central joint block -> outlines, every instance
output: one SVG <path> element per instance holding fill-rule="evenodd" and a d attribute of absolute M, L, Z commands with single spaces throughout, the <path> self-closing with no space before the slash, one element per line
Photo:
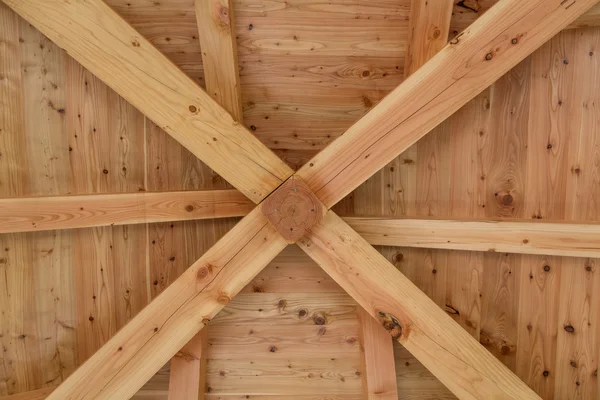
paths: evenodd
<path fill-rule="evenodd" d="M 307 230 L 320 221 L 324 216 L 327 210 L 318 198 L 302 180 L 296 176 L 292 176 L 268 197 L 262 204 L 262 212 L 279 233 L 290 243 L 294 243 L 304 236 Z"/>

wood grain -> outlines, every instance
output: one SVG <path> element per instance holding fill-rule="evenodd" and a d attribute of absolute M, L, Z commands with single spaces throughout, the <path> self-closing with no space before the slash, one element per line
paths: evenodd
<path fill-rule="evenodd" d="M 82 3 L 65 3 L 61 1 L 30 1 L 26 2 L 7 0 L 6 4 L 39 29 L 53 41 L 64 48 L 95 75 L 108 84 L 127 100 L 173 136 L 188 149 L 255 202 L 259 202 L 291 174 L 291 170 L 278 158 L 261 144 L 250 132 L 237 122 L 191 80 L 108 6 L 100 0 Z M 60 20 L 64 23 L 51 23 Z"/>
<path fill-rule="evenodd" d="M 243 116 L 238 66 L 238 54 L 236 41 L 234 12 L 231 0 L 195 0 L 196 15 L 198 22 L 199 37 L 202 50 L 202 62 L 205 76 L 206 88 L 207 93 L 229 112 L 236 121 L 243 122 Z"/>
<path fill-rule="evenodd" d="M 347 217 L 343 219 L 368 242 L 375 245 L 414 247 L 508 253 L 573 256 L 578 257 L 600 257 L 600 225 L 594 224 L 555 223 L 526 220 L 509 221 L 495 220 L 480 221 L 468 219 L 457 219 L 453 220 L 431 219 Z"/>
<path fill-rule="evenodd" d="M 358 311 L 361 333 L 360 337 L 363 367 L 364 374 L 363 377 L 364 383 L 363 392 L 367 400 L 398 400 L 398 395 L 393 346 L 393 342 L 388 332 L 361 307 L 358 307 Z"/>
<path fill-rule="evenodd" d="M 331 207 L 370 176 L 381 168 L 474 97 L 593 5 L 596 1 L 577 2 L 572 5 L 560 5 L 560 0 L 541 0 L 524 3 L 517 0 L 504 0 L 480 18 L 466 31 L 448 45 L 416 73 L 411 76 L 344 134 L 297 172 L 327 207 Z"/>
<path fill-rule="evenodd" d="M 459 398 L 489 398 L 493 397 L 522 399 L 526 398 L 539 399 L 536 394 L 478 343 L 403 275 L 338 217 L 331 210 L 322 222 L 314 227 L 306 238 L 297 243 L 361 305 L 374 317 L 378 319 L 394 338 L 402 344 Z"/>
<path fill-rule="evenodd" d="M 409 23 L 409 30 L 408 47 L 405 62 L 405 76 L 407 77 L 416 71 L 430 59 L 434 56 L 446 45 L 448 38 L 448 33 L 452 14 L 453 0 L 444 0 L 431 3 L 426 0 L 412 0 L 411 5 L 411 13 Z"/>
<path fill-rule="evenodd" d="M 468 0 L 455 2 L 453 9 L 453 16 L 450 30 L 451 38 L 465 29 L 495 4 L 499 1 L 497 0 Z M 574 21 L 565 27 L 565 29 L 574 29 L 588 27 L 600 26 L 600 5 L 594 5 L 591 9 L 580 16 Z"/>
<path fill-rule="evenodd" d="M 60 386 L 51 394 L 50 399 L 79 398 L 100 398 L 123 399 L 129 398 L 231 300 L 286 244 L 261 215 L 259 210 L 255 210 L 245 218 L 148 306 L 134 318 Z"/>
<path fill-rule="evenodd" d="M 277 231 L 290 243 L 294 243 L 298 240 L 316 223 L 323 218 L 326 212 L 326 208 L 310 190 L 304 182 L 295 176 L 292 176 L 271 194 L 261 205 L 262 212 Z"/>
<path fill-rule="evenodd" d="M 134 224 L 244 216 L 252 210 L 254 204 L 236 190 L 206 190 L 204 191 L 147 192 L 68 196 L 36 197 L 19 197 L 0 199 L 0 233 L 22 232 Z"/>
<path fill-rule="evenodd" d="M 204 364 L 206 363 L 207 329 L 203 329 L 195 336 L 171 359 L 170 366 L 170 372 L 168 400 L 201 400 L 204 393 L 204 388 L 201 384 L 202 379 L 201 374 Z"/>

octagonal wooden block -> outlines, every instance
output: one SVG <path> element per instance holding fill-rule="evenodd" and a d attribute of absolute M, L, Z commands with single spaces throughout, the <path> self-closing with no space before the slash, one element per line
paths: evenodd
<path fill-rule="evenodd" d="M 300 178 L 292 176 L 267 198 L 262 204 L 262 212 L 281 235 L 290 243 L 294 243 L 304 236 L 307 230 L 321 220 L 324 216 L 327 209 Z"/>

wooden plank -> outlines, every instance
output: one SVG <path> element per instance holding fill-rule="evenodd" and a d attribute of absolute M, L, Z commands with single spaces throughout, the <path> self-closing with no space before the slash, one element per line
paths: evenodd
<path fill-rule="evenodd" d="M 233 8 L 230 1 L 206 0 L 195 0 L 195 6 L 196 16 L 202 53 L 203 68 L 205 76 L 206 90 L 219 104 L 227 110 L 238 123 L 243 123 L 243 115 L 239 77 Z M 192 387 L 187 391 L 198 393 L 198 396 L 203 397 L 206 377 L 206 372 L 204 367 L 201 377 L 196 375 L 196 371 L 171 369 L 172 380 L 177 381 L 184 380 Z M 208 336 L 206 329 L 193 339 L 187 346 L 195 347 L 201 346 L 206 349 Z M 173 377 L 174 374 L 188 375 L 191 371 L 190 377 Z M 199 387 L 201 379 L 204 384 Z M 174 393 L 173 399 L 178 398 Z"/>
<path fill-rule="evenodd" d="M 125 326 L 60 386 L 49 398 L 54 399 L 75 398 L 84 399 L 99 398 L 128 399 L 209 321 L 277 254 L 287 245 L 270 226 L 259 210 L 255 210 L 241 221 L 213 247 Z"/>
<path fill-rule="evenodd" d="M 388 332 L 376 321 L 362 307 L 358 307 L 358 313 L 361 331 L 360 337 L 362 357 L 363 377 L 365 398 L 369 400 L 398 400 L 398 395 L 394 355 L 393 342 Z"/>
<path fill-rule="evenodd" d="M 202 62 L 205 76 L 206 92 L 231 114 L 236 121 L 243 122 L 243 116 L 239 78 L 237 50 L 234 13 L 231 0 L 195 0 L 196 17 L 198 22 L 199 37 L 202 51 Z"/>
<path fill-rule="evenodd" d="M 197 191 L 145 192 L 86 195 L 75 195 L 40 197 L 16 197 L 0 199 L 0 233 L 36 231 L 134 224 L 244 216 L 252 210 L 254 204 L 236 190 L 205 190 Z"/>
<path fill-rule="evenodd" d="M 277 396 L 290 393 L 288 388 L 293 387 L 296 396 L 309 395 L 320 396 L 326 393 L 334 395 L 351 395 L 360 393 L 361 387 L 360 362 L 357 358 L 349 359 L 342 357 L 329 358 L 309 358 L 294 362 L 280 359 L 266 360 L 259 363 L 251 360 L 209 360 L 207 367 L 207 390 L 210 394 L 227 395 L 237 394 L 239 398 L 267 395 Z"/>
<path fill-rule="evenodd" d="M 247 215 L 253 204 L 235 190 L 203 190 L 198 191 L 150 192 L 111 194 L 13 198 L 0 199 L 0 233 L 79 228 L 142 223 L 218 218 Z M 371 244 L 375 245 L 530 254 L 583 257 L 600 257 L 600 225 L 562 222 L 551 222 L 534 220 L 462 219 L 426 219 L 371 217 L 344 217 L 345 221 Z M 308 291 L 318 291 L 322 289 L 315 288 Z"/>
<path fill-rule="evenodd" d="M 298 174 L 326 206 L 330 207 L 453 113 L 571 22 L 595 4 L 595 0 L 578 1 L 572 4 L 563 4 L 558 0 L 540 0 L 524 2 L 517 0 L 503 0 L 485 14 L 460 36 L 456 38 L 418 71 L 406 80 L 371 111 L 301 169 Z"/>
<path fill-rule="evenodd" d="M 0 396 L 29 391 L 58 384 L 76 368 L 74 305 L 71 256 L 70 252 L 71 236 L 69 232 L 43 232 L 45 233 L 0 235 L 0 274 L 4 277 L 0 285 L 0 347 L 2 351 L 0 366 Z M 68 157 L 62 157 L 67 135 L 63 115 L 56 110 L 64 107 L 65 83 L 63 67 L 65 54 L 21 19 L 5 5 L 0 4 L 0 197 L 58 194 L 69 185 L 68 168 Z"/>
<path fill-rule="evenodd" d="M 557 330 L 557 359 L 555 369 L 555 382 L 554 395 L 556 399 L 592 399 L 597 398 L 599 391 L 597 375 L 599 366 L 598 353 L 600 346 L 600 340 L 599 329 L 594 322 L 598 319 L 600 310 L 600 274 L 597 260 L 572 258 L 562 260 L 562 268 L 559 285 L 558 323 Z"/>
<path fill-rule="evenodd" d="M 297 246 L 289 246 L 283 251 L 266 267 L 257 276 L 253 281 L 242 290 L 242 293 L 318 293 L 320 297 L 323 293 L 344 293 L 343 289 L 334 281 L 309 257 Z"/>
<path fill-rule="evenodd" d="M 411 5 L 411 13 L 409 23 L 409 36 L 407 53 L 405 61 L 405 68 L 404 72 L 406 77 L 410 76 L 435 55 L 447 44 L 448 35 L 454 2 L 453 0 L 443 0 L 430 3 L 428 0 L 412 0 Z"/>
<path fill-rule="evenodd" d="M 255 202 L 259 202 L 291 174 L 291 169 L 262 144 L 242 125 L 238 123 L 191 80 L 101 0 L 70 3 L 59 1 L 32 0 L 27 1 L 5 0 L 7 4 L 46 35 L 138 109 L 149 117 L 199 158 Z"/>
<path fill-rule="evenodd" d="M 68 135 L 68 147 L 62 149 L 70 164 L 71 184 L 69 192 L 77 195 L 125 192 L 136 192 L 145 189 L 145 154 L 144 143 L 145 127 L 143 115 L 72 58 L 68 57 L 66 61 L 66 88 L 65 117 Z M 146 272 L 146 254 L 147 244 L 146 225 L 130 226 L 122 225 L 117 227 L 105 226 L 71 231 L 73 239 L 72 256 L 76 319 L 75 323 L 77 364 L 81 364 L 97 350 L 133 316 L 148 303 Z"/>
<path fill-rule="evenodd" d="M 243 123 L 243 116 L 239 78 L 236 42 L 234 31 L 233 9 L 229 1 L 195 0 L 195 6 L 196 16 L 202 52 L 203 66 L 205 76 L 206 90 L 219 104 L 227 110 L 238 123 Z M 169 388 L 169 395 L 171 399 L 186 398 L 192 399 L 204 396 L 204 385 L 200 385 L 200 381 L 204 382 L 206 371 L 200 369 L 202 363 L 205 367 L 206 360 L 198 358 L 198 365 L 186 366 L 181 366 L 182 360 L 175 357 L 172 361 L 171 376 Z M 207 349 L 207 329 L 203 329 L 181 350 L 202 348 Z"/>
<path fill-rule="evenodd" d="M 201 400 L 204 393 L 204 388 L 201 384 L 201 378 L 202 364 L 206 363 L 207 329 L 203 329 L 195 336 L 171 359 L 168 398 L 170 400 Z"/>
<path fill-rule="evenodd" d="M 230 324 L 230 323 L 241 324 L 284 325 L 298 326 L 298 324 L 310 326 L 319 325 L 334 325 L 351 326 L 356 324 L 356 303 L 347 293 L 324 293 L 319 296 L 306 297 L 303 293 L 241 293 L 217 316 L 211 321 L 211 325 Z"/>
<path fill-rule="evenodd" d="M 286 324 L 282 325 L 264 324 L 260 320 L 256 323 L 249 322 L 241 324 L 232 321 L 215 325 L 214 329 L 210 329 L 208 338 L 209 350 L 207 356 L 212 360 L 249 360 L 257 363 L 263 359 L 274 360 L 286 360 L 290 362 L 303 359 L 336 358 L 343 354 L 345 358 L 358 359 L 359 350 L 359 326 L 356 320 L 342 324 L 303 324 L 299 321 L 295 324 Z M 255 297 L 269 297 L 261 294 L 254 294 Z M 327 299 L 326 295 L 321 304 L 326 305 Z M 384 331 L 387 340 L 390 336 Z M 329 310 L 324 308 L 324 313 Z"/>
<path fill-rule="evenodd" d="M 399 395 L 398 400 L 411 400 L 423 398 L 427 399 L 444 400 L 456 400 L 456 397 L 428 370 L 407 350 L 397 342 L 394 342 L 394 354 L 396 367 L 398 391 Z"/>
<path fill-rule="evenodd" d="M 297 243 L 360 304 L 373 316 L 380 320 L 384 327 L 428 369 L 459 398 L 470 399 L 489 398 L 540 399 L 537 395 L 467 333 L 432 301 L 336 215 L 331 210 L 320 223 L 311 229 L 311 233 Z"/>
<path fill-rule="evenodd" d="M 0 397 L 0 400 L 41 400 L 46 399 L 51 392 L 56 388 L 54 387 L 49 387 L 40 389 L 8 396 Z"/>
<path fill-rule="evenodd" d="M 600 257 L 600 224 L 555 223 L 527 220 L 504 221 L 493 219 L 479 221 L 466 219 L 445 220 L 441 219 L 420 219 L 347 217 L 343 219 L 368 242 L 375 245 L 414 247 L 491 252 L 497 252 L 584 257 Z"/>

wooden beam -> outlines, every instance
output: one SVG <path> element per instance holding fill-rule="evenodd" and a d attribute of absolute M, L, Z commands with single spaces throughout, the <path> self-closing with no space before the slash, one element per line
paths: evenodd
<path fill-rule="evenodd" d="M 207 333 L 208 329 L 203 329 L 186 344 L 171 360 L 168 396 L 168 400 L 198 400 L 203 398 L 204 392 L 204 388 L 201 384 L 202 380 L 201 373 L 203 368 L 202 364 L 206 362 Z"/>
<path fill-rule="evenodd" d="M 252 203 L 236 190 L 208 190 L 204 191 L 162 192 L 156 193 L 149 192 L 112 194 L 36 197 L 0 199 L 0 233 L 8 233 L 94 227 L 102 226 L 244 216 L 253 208 Z M 372 245 L 379 245 L 478 251 L 490 251 L 511 253 L 600 258 L 600 224 L 592 224 L 527 220 L 513 220 L 423 219 L 376 217 L 343 217 L 347 223 Z"/>
<path fill-rule="evenodd" d="M 202 53 L 203 65 L 207 92 L 239 122 L 243 123 L 243 115 L 239 82 L 236 41 L 234 33 L 233 9 L 227 0 L 195 0 L 195 6 L 196 16 Z M 171 361 L 169 395 L 169 400 L 197 400 L 204 397 L 204 386 L 200 383 L 205 381 L 205 370 L 203 366 L 206 360 L 202 358 L 207 347 L 208 329 L 202 329 Z"/>
<path fill-rule="evenodd" d="M 500 0 L 497 4 L 477 20 L 465 31 L 452 40 L 447 46 L 404 82 L 342 135 L 300 169 L 298 174 L 327 207 L 331 207 L 363 182 L 500 77 L 595 4 L 597 0 L 579 0 L 574 2 L 559 0 Z"/>
<path fill-rule="evenodd" d="M 238 121 L 243 122 L 243 116 L 239 78 L 236 38 L 234 30 L 235 26 L 233 8 L 230 0 L 195 0 L 195 7 L 202 53 L 202 57 L 207 93 L 226 109 Z"/>
<path fill-rule="evenodd" d="M 320 223 L 312 227 L 310 233 L 297 244 L 313 259 L 372 316 L 379 320 L 381 324 L 427 368 L 460 399 L 540 399 L 537 395 L 504 365 L 482 346 L 370 245 L 331 210 Z"/>
<path fill-rule="evenodd" d="M 343 219 L 368 242 L 373 245 L 479 251 L 581 257 L 600 258 L 600 224 L 581 224 L 560 222 L 516 221 L 487 220 L 483 221 L 471 220 L 407 219 L 397 218 L 364 218 L 355 217 Z"/>
<path fill-rule="evenodd" d="M 80 367 L 47 398 L 54 400 L 73 399 L 109 399 L 113 400 L 128 399 L 195 335 L 247 284 L 286 246 L 286 241 L 271 227 L 258 206 L 136 316 Z"/>
<path fill-rule="evenodd" d="M 452 31 L 457 33 L 465 29 L 488 10 L 497 0 L 488 1 L 484 2 L 454 1 L 455 4 L 454 9 L 454 16 L 452 20 Z M 590 27 L 596 27 L 600 26 L 600 4 L 597 4 L 563 29 L 574 29 Z M 474 3 L 477 7 L 471 7 Z"/>
<path fill-rule="evenodd" d="M 172 63 L 148 41 L 101 0 L 75 1 L 51 0 L 2 0 L 9 6 L 75 59 L 158 125 L 225 179 L 257 204 L 292 174 L 292 170 L 210 97 L 191 79 Z"/>
<path fill-rule="evenodd" d="M 82 228 L 112 225 L 118 225 L 227 217 L 244 216 L 252 210 L 254 204 L 237 190 L 207 190 L 203 191 L 146 192 L 111 194 L 13 198 L 0 199 L 0 233 Z"/>
<path fill-rule="evenodd" d="M 412 0 L 411 5 L 411 15 L 409 21 L 409 32 L 408 47 L 405 62 L 405 76 L 407 77 L 415 72 L 430 59 L 440 51 L 447 43 L 448 35 L 454 2 L 454 0 L 440 0 L 433 2 L 429 0 Z"/>
<path fill-rule="evenodd" d="M 398 398 L 393 342 L 388 332 L 367 313 L 362 307 L 358 307 L 358 316 L 361 329 L 360 336 L 363 370 L 363 375 L 365 399 L 370 400 L 397 400 Z"/>

